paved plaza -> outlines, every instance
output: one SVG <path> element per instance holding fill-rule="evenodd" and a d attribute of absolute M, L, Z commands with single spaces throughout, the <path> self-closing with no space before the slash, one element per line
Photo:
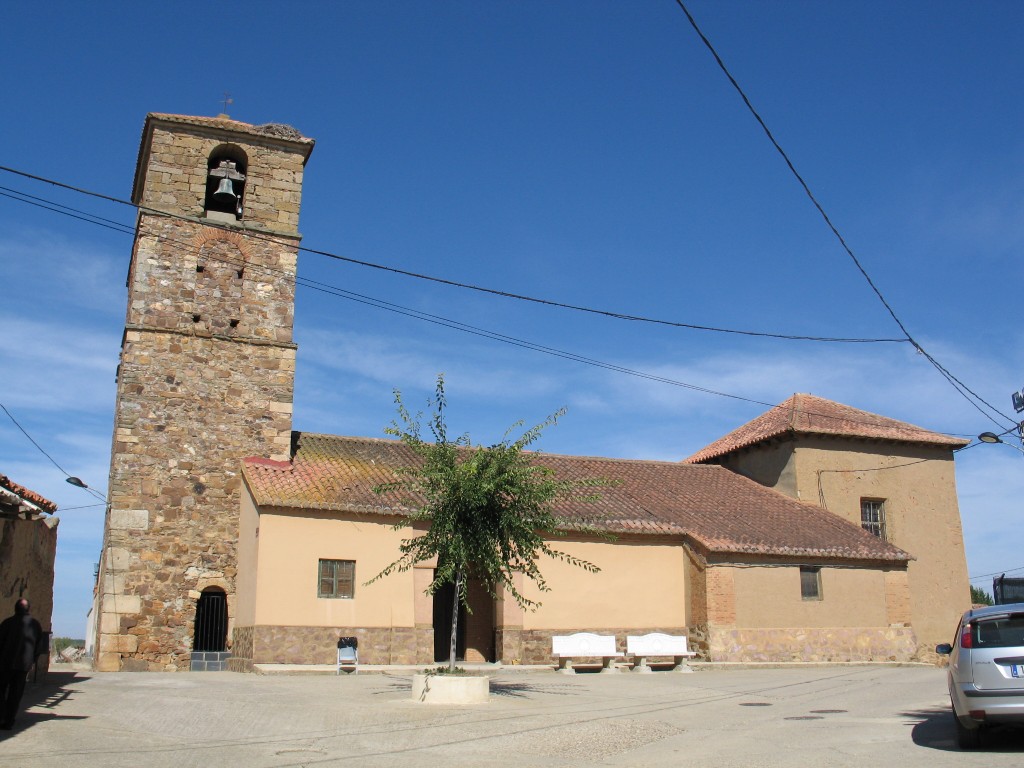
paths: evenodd
<path fill-rule="evenodd" d="M 491 703 L 473 707 L 435 706 L 411 702 L 409 673 L 402 670 L 338 677 L 331 675 L 250 675 L 227 673 L 105 673 L 56 669 L 26 690 L 27 709 L 14 731 L 0 736 L 0 766 L 44 768 L 192 767 L 297 768 L 307 766 L 763 766 L 822 768 L 830 766 L 1019 766 L 1024 764 L 1024 729 L 991 732 L 986 750 L 974 754 L 957 750 L 942 670 L 923 666 L 843 665 L 776 669 L 704 669 L 693 674 L 670 673 L 564 676 L 548 670 L 500 670 L 493 673 Z"/>

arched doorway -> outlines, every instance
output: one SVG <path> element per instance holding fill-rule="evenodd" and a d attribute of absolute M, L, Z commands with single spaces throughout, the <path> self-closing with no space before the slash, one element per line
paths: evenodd
<path fill-rule="evenodd" d="M 227 658 L 231 655 L 227 650 L 227 634 L 228 620 L 227 597 L 223 589 L 216 587 L 208 587 L 202 591 L 197 602 L 193 635 L 193 647 L 190 667 L 194 671 L 221 671 L 227 668 Z"/>

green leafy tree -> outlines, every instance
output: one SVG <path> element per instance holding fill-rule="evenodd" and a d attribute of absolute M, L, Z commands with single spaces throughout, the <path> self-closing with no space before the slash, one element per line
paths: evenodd
<path fill-rule="evenodd" d="M 524 450 L 538 439 L 546 427 L 553 426 L 566 410 L 562 409 L 511 441 L 510 435 L 524 424 L 520 421 L 510 427 L 500 443 L 487 447 L 473 446 L 467 433 L 450 440 L 445 423 L 446 402 L 443 375 L 438 375 L 428 426 L 434 442 L 424 441 L 421 432 L 422 413 L 410 415 L 397 389 L 394 395 L 399 417 L 384 432 L 400 439 L 422 460 L 418 465 L 397 469 L 399 479 L 373 488 L 378 494 L 402 492 L 406 506 L 414 510 L 395 528 L 404 528 L 424 521 L 427 531 L 401 541 L 400 557 L 373 578 L 369 584 L 392 573 L 410 570 L 417 563 L 437 558 L 435 577 L 426 592 L 433 595 L 446 584 L 454 584 L 449 671 L 455 668 L 459 603 L 469 610 L 467 582 L 472 576 L 481 580 L 494 595 L 500 586 L 524 608 L 536 609 L 540 604 L 527 598 L 516 587 L 512 576 L 521 572 L 543 592 L 549 589 L 537 565 L 543 555 L 595 572 L 600 569 L 592 563 L 552 548 L 547 539 L 568 529 L 597 533 L 593 526 L 561 518 L 554 510 L 554 503 L 562 498 L 597 499 L 592 489 L 605 483 L 600 480 L 558 480 L 551 470 L 531 462 Z"/>
<path fill-rule="evenodd" d="M 971 600 L 972 604 L 991 605 L 993 604 L 993 599 L 991 595 L 986 592 L 983 588 L 971 585 L 970 588 Z"/>

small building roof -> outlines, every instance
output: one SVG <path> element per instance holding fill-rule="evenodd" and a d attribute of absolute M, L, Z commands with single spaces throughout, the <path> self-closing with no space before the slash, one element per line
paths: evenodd
<path fill-rule="evenodd" d="M 952 449 L 966 446 L 971 441 L 945 435 L 904 422 L 862 410 L 810 394 L 794 394 L 792 397 L 705 447 L 685 460 L 688 464 L 699 464 L 750 446 L 783 436 L 810 435 L 821 435 L 869 439 L 903 443 L 936 445 Z"/>
<path fill-rule="evenodd" d="M 822 560 L 827 559 L 904 563 L 913 557 L 825 509 L 797 501 L 721 467 L 667 462 L 581 457 L 534 453 L 531 460 L 554 471 L 559 479 L 602 479 L 611 484 L 597 488 L 598 501 L 560 500 L 555 509 L 561 516 L 613 533 L 683 538 L 708 552 Z M 417 464 L 417 456 L 400 441 L 297 433 L 297 448 L 291 463 L 251 457 L 243 462 L 243 474 L 259 507 L 330 510 L 379 515 L 402 515 L 410 510 L 400 494 L 377 495 L 372 488 L 396 479 L 395 469 Z"/>
<path fill-rule="evenodd" d="M 38 494 L 14 482 L 6 475 L 0 473 L 0 512 L 9 515 L 36 514 L 43 512 L 51 514 L 57 510 L 57 505 Z"/>

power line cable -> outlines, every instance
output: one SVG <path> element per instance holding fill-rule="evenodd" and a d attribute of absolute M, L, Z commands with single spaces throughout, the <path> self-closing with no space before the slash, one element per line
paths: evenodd
<path fill-rule="evenodd" d="M 916 341 L 870 276 L 815 196 L 806 182 L 730 71 L 710 41 L 704 34 L 682 0 L 676 0 L 677 4 L 683 12 L 694 30 L 764 132 L 829 228 L 877 297 L 905 336 L 905 340 L 917 349 L 955 389 L 987 418 L 995 424 L 1000 424 L 997 420 L 983 410 L 969 397 L 967 392 L 993 412 L 1007 420 L 1013 420 L 971 390 L 942 366 Z"/>
<path fill-rule="evenodd" d="M 970 577 L 969 578 L 970 581 L 974 581 L 1001 575 L 1018 571 L 1024 570 L 1024 566 L 1018 566 L 1020 567 L 1004 569 L 991 573 Z"/>
<path fill-rule="evenodd" d="M 155 237 L 196 256 L 202 256 L 237 268 L 242 267 L 272 276 L 283 277 L 299 286 L 380 309 L 463 332 L 569 360 L 657 382 L 771 408 L 789 408 L 788 404 L 777 404 L 710 389 L 588 357 L 458 321 L 344 289 L 325 283 L 301 277 L 289 271 L 210 253 L 204 253 L 191 242 L 154 232 Z M 875 424 L 871 421 L 810 411 L 803 411 L 808 415 L 830 420 L 861 422 L 867 424 Z M 903 428 L 931 435 L 936 432 L 908 424 Z M 940 434 L 971 437 L 965 434 L 944 432 Z"/>
<path fill-rule="evenodd" d="M 133 235 L 133 230 L 127 229 L 121 226 L 117 227 L 102 223 L 104 221 L 98 217 L 92 217 L 89 214 L 81 215 L 69 212 L 77 209 L 71 209 L 66 206 L 54 207 L 58 204 L 46 205 L 26 198 L 31 196 L 18 197 L 17 195 L 22 193 L 9 194 L 7 191 L 0 191 L 0 195 L 30 205 L 74 218 L 92 224 L 110 229 L 125 234 Z M 0 187 L 0 190 L 5 190 L 8 188 Z M 62 210 L 59 208 L 65 208 L 68 210 Z"/>
<path fill-rule="evenodd" d="M 207 254 L 209 258 L 251 268 L 255 266 L 268 272 L 278 272 L 286 275 L 298 285 L 323 292 L 411 317 L 476 335 L 570 360 L 666 384 L 773 408 L 781 406 L 775 404 L 698 386 L 590 358 L 570 352 L 549 347 L 473 326 L 449 319 L 405 307 L 297 276 L 283 271 L 246 263 L 241 261 L 234 262 Z M 233 230 L 213 222 L 198 222 L 188 217 L 139 206 L 98 193 L 94 193 L 58 182 L 0 166 L 0 170 L 6 171 L 56 185 L 74 191 L 131 206 L 156 215 L 174 219 L 188 221 L 228 231 Z M 191 251 L 197 255 L 199 252 L 192 243 L 159 234 L 155 235 L 167 242 L 175 242 L 181 249 Z M 278 239 L 249 230 L 246 234 L 255 238 L 274 241 Z M 346 259 L 323 251 L 298 247 L 297 250 Z M 843 341 L 906 341 L 893 339 L 888 340 L 882 339 L 839 339 Z M 122 228 L 118 230 L 124 234 L 134 234 L 135 230 L 113 221 Z M 89 213 L 82 216 L 73 216 L 89 223 L 97 223 L 84 216 L 101 219 Z M 79 213 L 84 213 L 76 209 L 54 203 L 61 208 Z M 828 340 L 821 337 L 798 337 L 806 339 L 823 341 Z M 823 414 L 807 413 L 824 418 L 839 418 Z M 65 211 L 41 206 L 57 213 L 65 213 Z M 931 433 L 931 430 L 919 429 L 923 433 Z M 39 201 L 44 198 L 32 198 Z"/>
<path fill-rule="evenodd" d="M 908 339 L 886 338 L 863 338 L 825 337 L 725 328 L 654 318 L 560 302 L 457 281 L 345 256 L 328 251 L 301 246 L 296 246 L 299 251 L 355 265 L 435 283 L 515 300 L 622 320 L 710 332 L 785 340 L 836 343 L 906 343 Z M 86 195 L 132 207 L 138 210 L 178 220 L 196 222 L 194 218 L 140 205 L 4 166 L 0 166 L 0 170 Z M 246 229 L 247 236 L 268 241 L 277 241 L 273 235 Z M 210 221 L 208 225 L 217 228 L 230 229 Z"/>
<path fill-rule="evenodd" d="M 73 476 L 60 466 L 52 456 L 44 450 L 41 446 L 27 431 L 17 420 L 4 404 L 0 402 L 0 407 L 12 422 L 33 445 L 68 479 Z M 106 503 L 106 498 L 90 487 L 86 487 L 85 490 L 95 497 Z"/>
<path fill-rule="evenodd" d="M 197 256 L 204 255 L 212 260 L 256 270 L 271 275 L 283 276 L 299 286 L 456 330 L 580 363 L 660 383 L 767 407 L 771 409 L 789 407 L 785 404 L 776 404 L 715 390 L 614 364 L 481 328 L 440 316 L 431 314 L 320 282 L 300 277 L 288 271 L 202 252 L 193 243 L 158 234 L 157 237 Z M 58 464 L 21 425 L 4 405 L 0 404 L 7 416 L 34 446 L 67 478 L 72 476 Z M 806 412 L 821 418 L 854 421 L 858 420 L 819 413 Z M 84 489 L 105 504 L 106 498 L 87 485 Z M 59 208 L 74 210 L 66 206 L 55 208 L 41 206 L 58 213 L 67 213 Z M 921 462 L 925 459 L 885 468 L 891 469 Z M 89 223 L 100 223 L 89 218 L 74 216 Z M 934 434 L 931 430 L 913 427 L 923 433 Z M 124 228 L 117 230 L 125 234 L 133 234 Z"/>
<path fill-rule="evenodd" d="M 75 208 L 61 204 L 49 199 L 36 196 L 17 190 L 2 186 L 0 186 L 0 190 L 16 195 L 20 198 L 24 198 L 24 202 L 32 201 L 36 201 L 47 206 L 52 206 L 79 214 L 97 222 L 103 222 L 114 226 L 119 230 L 134 233 L 134 226 L 117 220 L 109 219 Z"/>

